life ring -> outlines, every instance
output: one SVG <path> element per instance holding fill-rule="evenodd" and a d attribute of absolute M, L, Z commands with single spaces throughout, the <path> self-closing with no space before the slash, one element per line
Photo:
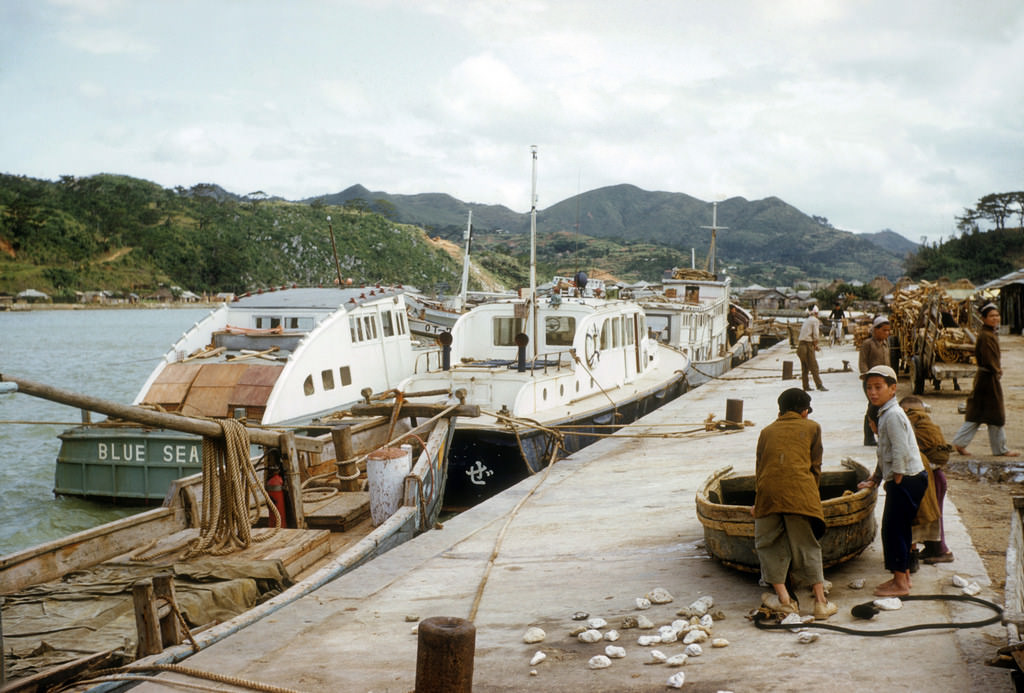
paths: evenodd
<path fill-rule="evenodd" d="M 587 329 L 585 336 L 584 352 L 588 368 L 593 368 L 596 363 L 599 362 L 600 356 L 598 337 L 598 330 L 596 325 L 592 324 Z"/>

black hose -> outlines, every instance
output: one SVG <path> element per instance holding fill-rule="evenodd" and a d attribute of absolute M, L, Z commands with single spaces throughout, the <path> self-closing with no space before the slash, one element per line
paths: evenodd
<path fill-rule="evenodd" d="M 767 623 L 764 612 L 758 612 L 754 617 L 754 623 L 757 628 L 767 630 L 791 630 L 799 628 L 812 628 L 829 630 L 853 635 L 872 636 L 881 636 L 894 635 L 917 630 L 940 629 L 961 629 L 983 627 L 1000 621 L 1003 613 L 1003 608 L 994 603 L 978 597 L 963 595 L 910 595 L 899 598 L 903 601 L 959 601 L 970 602 L 994 610 L 994 615 L 982 620 L 957 623 L 927 623 L 882 630 L 862 630 L 816 621 L 812 623 L 777 624 Z M 877 613 L 872 601 L 852 607 L 851 613 L 860 618 L 869 613 Z"/>

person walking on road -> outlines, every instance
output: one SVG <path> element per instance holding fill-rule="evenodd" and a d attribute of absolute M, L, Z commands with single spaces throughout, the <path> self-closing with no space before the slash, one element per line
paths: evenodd
<path fill-rule="evenodd" d="M 818 317 L 818 306 L 813 306 L 810 310 L 809 314 L 802 324 L 798 339 L 797 354 L 801 364 L 801 372 L 803 391 L 809 391 L 809 373 L 813 378 L 818 391 L 827 391 L 820 377 L 816 354 L 819 349 L 820 333 L 820 321 Z"/>
<path fill-rule="evenodd" d="M 959 454 L 968 455 L 967 447 L 982 424 L 987 425 L 990 447 L 993 455 L 1015 457 L 1020 453 L 1007 448 L 1004 426 L 1005 422 L 1004 400 L 1000 380 L 1002 373 L 1000 348 L 997 333 L 1001 318 L 998 308 L 990 302 L 980 310 L 983 324 L 975 346 L 976 371 L 971 395 L 967 399 L 965 421 L 953 439 L 953 445 Z"/>
<path fill-rule="evenodd" d="M 859 352 L 859 372 L 862 379 L 867 372 L 878 365 L 891 366 L 890 361 L 889 338 L 891 328 L 888 317 L 879 315 L 875 318 L 872 324 L 872 333 L 870 337 L 862 342 Z M 876 446 L 875 434 L 870 423 L 873 418 L 877 419 L 877 411 L 869 401 L 865 414 L 863 424 L 864 446 Z"/>

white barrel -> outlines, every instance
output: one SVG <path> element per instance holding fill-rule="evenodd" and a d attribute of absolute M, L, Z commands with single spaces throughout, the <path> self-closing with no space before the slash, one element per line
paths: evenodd
<path fill-rule="evenodd" d="M 404 479 L 411 469 L 412 454 L 410 446 L 380 448 L 367 457 L 367 472 L 371 517 L 373 526 L 379 526 L 399 508 L 402 502 Z"/>

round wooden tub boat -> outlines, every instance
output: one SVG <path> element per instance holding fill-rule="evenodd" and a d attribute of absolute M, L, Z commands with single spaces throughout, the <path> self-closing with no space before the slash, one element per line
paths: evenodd
<path fill-rule="evenodd" d="M 737 475 L 730 466 L 715 472 L 703 483 L 696 496 L 697 515 L 703 527 L 707 552 L 726 565 L 747 572 L 759 572 L 759 561 L 754 545 L 754 521 L 751 512 L 755 497 L 755 474 Z M 858 489 L 857 484 L 872 475 L 868 469 L 853 460 L 845 459 L 839 468 L 823 468 L 820 480 L 820 491 L 826 524 L 826 532 L 820 540 L 824 567 L 828 568 L 856 557 L 872 543 L 876 529 L 874 507 L 877 495 L 877 489 Z"/>

